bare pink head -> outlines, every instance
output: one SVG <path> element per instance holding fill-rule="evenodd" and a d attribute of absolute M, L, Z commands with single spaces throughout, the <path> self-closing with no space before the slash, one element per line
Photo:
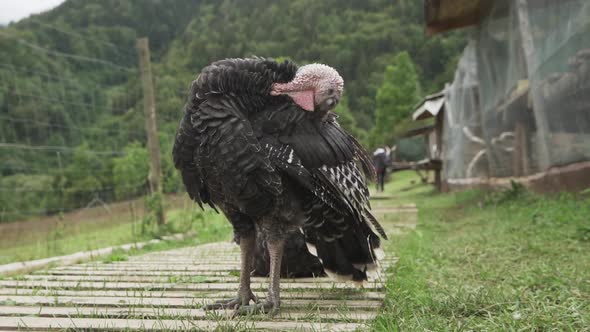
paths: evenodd
<path fill-rule="evenodd" d="M 316 108 L 320 110 L 329 110 L 335 107 L 339 101 L 342 95 L 344 83 L 342 78 L 335 69 L 326 65 L 314 63 L 300 67 L 292 81 L 287 83 L 276 83 L 272 85 L 271 95 L 289 95 L 302 109 L 313 112 Z"/>

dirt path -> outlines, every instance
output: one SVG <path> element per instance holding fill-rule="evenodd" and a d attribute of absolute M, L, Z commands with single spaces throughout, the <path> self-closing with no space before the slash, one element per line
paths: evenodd
<path fill-rule="evenodd" d="M 329 278 L 282 279 L 283 299 L 281 313 L 274 317 L 261 316 L 231 320 L 228 312 L 206 312 L 200 309 L 203 303 L 233 296 L 237 290 L 239 262 L 238 247 L 230 243 L 213 243 L 199 246 L 152 253 L 131 257 L 128 261 L 108 263 L 95 262 L 55 268 L 17 278 L 0 280 L 0 329 L 36 329 L 40 330 L 69 328 L 94 329 L 209 330 L 218 327 L 232 327 L 238 329 L 333 331 L 347 331 L 361 329 L 367 326 L 376 316 L 385 296 L 384 275 L 368 283 L 365 288 L 360 289 L 352 285 L 332 282 Z M 393 234 L 415 227 L 416 217 L 415 204 L 377 209 L 375 213 L 388 233 Z M 267 278 L 254 278 L 252 285 L 256 295 L 262 295 L 267 287 Z M 383 271 L 396 262 L 395 256 L 391 252 L 381 266 Z"/>

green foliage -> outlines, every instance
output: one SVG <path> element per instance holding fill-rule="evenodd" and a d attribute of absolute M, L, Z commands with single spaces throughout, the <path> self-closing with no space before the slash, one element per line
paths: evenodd
<path fill-rule="evenodd" d="M 82 144 L 75 150 L 70 163 L 63 171 L 64 181 L 64 205 L 67 207 L 74 207 L 85 206 L 98 196 L 101 188 L 113 186 L 112 180 L 110 160 L 91 152 L 91 148 L 86 144 Z"/>
<path fill-rule="evenodd" d="M 128 261 L 128 257 L 127 252 L 123 250 L 118 248 L 112 251 L 111 254 L 103 258 L 102 261 L 104 263 L 108 263 L 124 261 Z"/>
<path fill-rule="evenodd" d="M 425 158 L 427 154 L 427 146 L 423 138 L 424 137 L 415 137 L 411 138 L 400 139 L 397 143 L 395 152 L 397 160 L 413 161 L 417 161 Z"/>
<path fill-rule="evenodd" d="M 137 142 L 133 142 L 124 148 L 124 155 L 113 160 L 114 165 L 113 170 L 114 181 L 116 184 L 116 195 L 118 199 L 122 199 L 134 197 L 143 192 L 142 187 L 144 187 L 147 183 L 149 172 L 149 158 L 147 149 L 143 147 Z"/>
<path fill-rule="evenodd" d="M 525 187 L 521 184 L 515 181 L 510 181 L 510 187 L 502 190 L 492 192 L 486 196 L 485 201 L 486 204 L 490 204 L 495 205 L 511 202 L 523 197 L 528 194 Z"/>
<path fill-rule="evenodd" d="M 164 207 L 163 198 L 161 194 L 157 193 L 153 193 L 145 197 L 146 213 L 142 219 L 140 231 L 142 235 L 146 235 L 155 236 L 159 235 L 166 230 L 160 229 L 157 221 L 158 216 L 163 213 Z"/>
<path fill-rule="evenodd" d="M 58 197 L 55 195 L 47 195 L 46 192 L 51 191 L 54 177 L 50 175 L 32 175 L 16 174 L 7 176 L 0 176 L 0 188 L 3 188 L 0 192 L 0 222 L 22 218 L 28 214 L 28 212 L 43 211 L 46 209 L 50 209 L 57 204 Z M 19 195 L 15 195 L 13 190 L 17 190 Z"/>
<path fill-rule="evenodd" d="M 412 60 L 407 52 L 400 52 L 394 59 L 391 65 L 387 66 L 384 76 L 383 82 L 377 93 L 376 100 L 377 105 L 375 113 L 375 125 L 371 133 L 371 145 L 375 146 L 383 144 L 387 144 L 392 145 L 398 134 L 399 128 L 396 127 L 399 123 L 409 117 L 420 96 L 420 89 L 417 74 Z"/>
<path fill-rule="evenodd" d="M 22 186 L 4 179 L 17 175 L 20 182 L 34 182 L 39 173 L 51 177 L 37 193 L 26 191 L 0 193 L 0 221 L 22 219 L 25 215 L 14 211 L 39 210 L 46 214 L 83 207 L 97 199 L 106 202 L 134 197 L 143 194 L 146 165 L 139 165 L 140 151 L 146 142 L 140 81 L 137 71 L 136 38 L 145 36 L 149 38 L 152 56 L 161 147 L 164 192 L 183 191 L 181 180 L 170 159 L 173 139 L 189 85 L 202 67 L 219 58 L 259 55 L 293 60 L 298 63 L 322 62 L 335 67 L 345 79 L 345 98 L 337 109 L 343 127 L 366 145 L 374 123 L 386 128 L 379 113 L 379 105 L 391 98 L 386 89 L 376 98 L 384 77 L 383 73 L 396 54 L 406 51 L 415 63 L 416 81 L 428 92 L 440 89 L 443 82 L 451 77 L 457 57 L 465 43 L 464 35 L 453 33 L 431 38 L 423 34 L 422 5 L 420 1 L 280 0 L 247 0 L 159 1 L 69 0 L 55 9 L 2 28 L 0 46 L 0 142 L 40 146 L 65 147 L 58 152 L 4 147 L 0 149 L 0 181 L 7 181 L 8 189 Z M 55 51 L 108 61 L 104 63 L 82 61 L 56 55 Z M 386 131 L 381 127 L 372 142 L 384 142 Z"/>
<path fill-rule="evenodd" d="M 350 110 L 348 105 L 348 101 L 346 97 L 344 97 L 337 106 L 334 111 L 338 114 L 338 122 L 345 130 L 351 134 L 361 142 L 365 142 L 367 138 L 367 134 L 365 130 L 359 128 L 356 120 L 353 114 Z"/>
<path fill-rule="evenodd" d="M 178 210 L 168 215 L 168 221 L 167 226 L 170 232 L 173 233 L 195 231 L 198 235 L 199 241 L 204 243 L 209 242 L 225 240 L 228 240 L 232 233 L 232 226 L 227 220 L 224 215 L 217 213 L 210 209 L 202 210 L 197 207 L 190 209 Z"/>
<path fill-rule="evenodd" d="M 167 124 L 159 133 L 159 137 L 161 152 L 161 161 L 163 177 L 163 191 L 167 193 L 178 192 L 184 191 L 184 186 L 179 172 L 175 167 L 171 157 L 177 128 L 176 129 L 177 123 L 175 122 L 171 124 Z"/>

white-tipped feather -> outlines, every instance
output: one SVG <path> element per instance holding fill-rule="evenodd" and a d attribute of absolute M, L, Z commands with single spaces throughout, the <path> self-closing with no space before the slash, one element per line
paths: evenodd
<path fill-rule="evenodd" d="M 324 268 L 325 273 L 331 278 L 336 281 L 341 282 L 345 282 L 352 281 L 353 276 L 351 275 L 353 274 L 347 275 L 342 275 L 338 274 L 335 272 Z"/>
<path fill-rule="evenodd" d="M 310 254 L 314 255 L 314 256 L 318 257 L 317 250 L 316 246 L 310 243 L 306 242 L 306 246 Z"/>
<path fill-rule="evenodd" d="M 363 287 L 368 285 L 368 280 L 358 281 L 353 280 L 353 278 L 352 274 L 348 275 L 341 275 L 331 270 L 326 269 L 324 268 L 325 273 L 332 279 L 337 282 L 350 283 L 351 283 L 357 287 Z"/>
<path fill-rule="evenodd" d="M 361 271 L 365 271 L 369 280 L 374 280 L 378 278 L 380 274 L 380 267 L 379 263 L 372 263 L 368 264 L 353 264 L 353 266 L 357 269 Z"/>
<path fill-rule="evenodd" d="M 374 248 L 376 249 L 373 249 L 375 256 L 376 259 L 379 260 L 383 260 L 385 258 L 385 254 L 383 250 L 384 249 L 378 248 Z"/>

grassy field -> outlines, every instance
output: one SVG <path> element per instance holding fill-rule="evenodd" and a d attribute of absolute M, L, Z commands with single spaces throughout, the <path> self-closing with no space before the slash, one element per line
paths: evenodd
<path fill-rule="evenodd" d="M 194 232 L 195 236 L 182 241 L 170 241 L 146 248 L 142 251 L 168 248 L 212 242 L 232 238 L 231 226 L 226 222 L 224 217 L 210 210 L 204 212 L 189 200 L 178 202 L 178 198 L 174 203 L 167 204 L 166 214 L 167 220 L 166 228 L 160 232 L 156 232 L 153 224 L 144 224 L 143 208 L 138 208 L 134 214 L 123 208 L 111 207 L 111 212 L 107 213 L 98 208 L 88 214 L 87 220 L 78 212 L 73 212 L 63 217 L 63 222 L 55 221 L 55 217 L 36 220 L 27 221 L 20 225 L 16 223 L 9 225 L 0 225 L 13 230 L 17 227 L 23 228 L 16 231 L 3 233 L 0 248 L 0 264 L 37 259 L 68 254 L 80 251 L 96 249 L 122 244 L 140 242 L 156 238 L 164 234 Z M 144 204 L 140 200 L 136 205 L 140 206 Z M 146 231 L 142 232 L 142 227 L 146 227 Z M 115 257 L 122 254 L 115 253 Z"/>
<path fill-rule="evenodd" d="M 412 171 L 394 175 L 382 199 L 374 199 L 372 205 L 377 208 L 416 202 L 419 209 L 417 229 L 392 238 L 386 242 L 386 250 L 400 258 L 387 281 L 387 297 L 381 313 L 372 326 L 373 331 L 590 331 L 590 198 L 564 194 L 543 196 L 530 193 L 518 186 L 501 192 L 489 193 L 474 190 L 450 194 L 436 194 L 430 185 L 422 184 Z M 138 222 L 121 219 L 112 226 L 59 236 L 52 240 L 0 249 L 0 263 L 48 256 L 53 252 L 61 254 L 148 239 L 148 235 L 138 236 Z M 210 212 L 201 212 L 192 203 L 168 208 L 169 232 L 183 232 L 194 230 L 198 235 L 184 241 L 150 246 L 146 250 L 158 250 L 229 239 L 232 233 L 231 227 L 222 216 Z M 127 253 L 115 253 L 103 260 L 125 260 Z M 405 218 L 400 214 L 391 218 Z"/>
<path fill-rule="evenodd" d="M 396 174 L 386 190 L 395 198 L 379 204 L 397 204 L 414 201 L 419 207 L 418 226 L 416 230 L 389 240 L 386 248 L 401 258 L 387 283 L 387 297 L 385 306 L 372 328 L 379 331 L 590 331 L 590 199 L 566 194 L 543 196 L 530 193 L 518 186 L 502 192 L 492 193 L 473 191 L 451 194 L 434 194 L 430 186 L 422 185 L 412 173 Z"/>

